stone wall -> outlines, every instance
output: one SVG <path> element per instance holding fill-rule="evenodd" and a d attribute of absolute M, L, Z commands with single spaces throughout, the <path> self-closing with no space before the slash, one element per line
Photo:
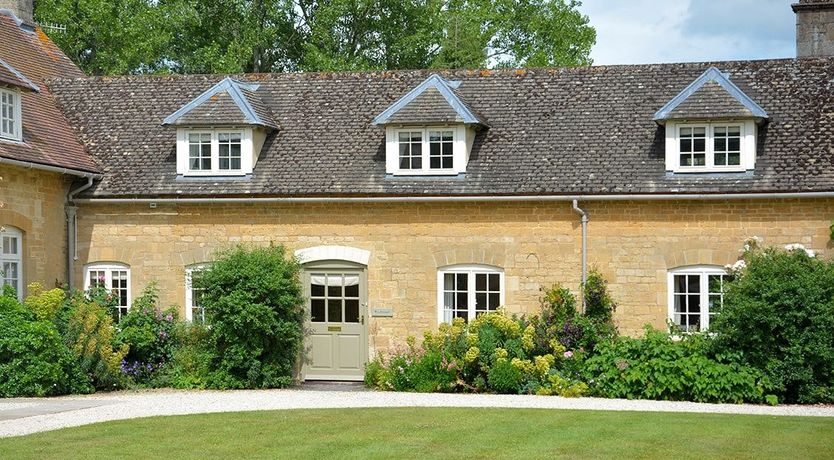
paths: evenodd
<path fill-rule="evenodd" d="M 536 312 L 541 287 L 559 281 L 576 290 L 580 279 L 580 221 L 567 202 L 506 203 L 276 204 L 159 205 L 153 210 L 146 204 L 117 205 L 85 204 L 79 207 L 79 257 L 77 279 L 83 279 L 81 269 L 85 263 L 100 261 L 122 262 L 131 266 L 133 296 L 152 279 L 159 283 L 162 303 L 184 305 L 184 266 L 211 260 L 213 251 L 237 243 L 286 245 L 291 250 L 322 245 L 343 245 L 371 251 L 368 267 L 369 308 L 392 308 L 395 317 L 370 319 L 371 348 L 383 349 L 437 324 L 437 268 L 462 263 L 494 265 L 505 269 L 506 307 L 513 312 Z M 597 266 L 606 277 L 620 306 L 615 316 L 623 333 L 637 333 L 645 323 L 663 327 L 667 313 L 667 269 L 694 264 L 726 265 L 736 261 L 745 238 L 758 235 L 768 244 L 800 243 L 829 255 L 828 227 L 834 214 L 834 199 L 766 201 L 588 202 L 580 203 L 589 213 L 589 263 Z"/>
<path fill-rule="evenodd" d="M 65 272 L 65 260 L 66 230 L 64 205 L 69 185 L 67 177 L 59 174 L 32 169 L 0 164 L 0 226 L 17 228 L 23 232 L 23 263 L 24 285 L 37 281 L 49 288 L 66 281 Z"/>

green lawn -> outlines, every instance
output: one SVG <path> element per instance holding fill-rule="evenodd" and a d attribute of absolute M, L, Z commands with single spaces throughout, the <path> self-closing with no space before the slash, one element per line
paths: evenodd
<path fill-rule="evenodd" d="M 104 423 L 15 438 L 0 439 L 0 457 L 5 459 L 140 458 L 391 458 L 632 458 L 834 458 L 834 418 L 817 418 L 696 414 L 502 409 L 401 409 L 304 410 L 232 413 L 149 418 Z"/>

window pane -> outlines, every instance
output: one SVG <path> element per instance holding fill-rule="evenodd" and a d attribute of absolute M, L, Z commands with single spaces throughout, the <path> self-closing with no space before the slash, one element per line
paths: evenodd
<path fill-rule="evenodd" d="M 675 289 L 674 293 L 686 293 L 686 275 L 674 275 L 674 282 L 673 284 Z"/>
<path fill-rule="evenodd" d="M 691 166 L 692 164 L 692 160 L 690 155 L 688 154 L 683 154 L 681 155 L 680 156 L 680 162 L 681 166 Z"/>
<path fill-rule="evenodd" d="M 693 128 L 693 135 L 697 137 L 697 136 L 704 137 L 706 133 L 706 128 L 702 127 L 695 127 L 697 128 Z"/>
<path fill-rule="evenodd" d="M 740 138 L 730 138 L 727 140 L 728 146 L 728 150 L 731 151 L 739 151 L 740 149 Z"/>
<path fill-rule="evenodd" d="M 324 277 L 321 275 L 311 275 L 311 296 L 315 296 L 322 297 L 325 295 Z"/>
<path fill-rule="evenodd" d="M 476 310 L 487 310 L 488 306 L 487 298 L 487 294 L 485 293 L 476 293 Z"/>
<path fill-rule="evenodd" d="M 345 288 L 345 297 L 359 297 L 359 277 L 354 275 L 346 275 L 344 280 Z"/>
<path fill-rule="evenodd" d="M 728 165 L 739 166 L 740 164 L 740 154 L 738 153 L 729 153 L 728 156 Z"/>
<path fill-rule="evenodd" d="M 681 313 L 686 312 L 686 296 L 684 295 L 675 295 L 674 298 L 675 299 L 674 310 L 677 313 Z"/>
<path fill-rule="evenodd" d="M 311 322 L 325 322 L 325 299 L 311 299 Z"/>
<path fill-rule="evenodd" d="M 456 274 L 457 281 L 456 285 L 458 291 L 459 290 L 465 291 L 468 290 L 468 275 L 466 274 Z"/>
<path fill-rule="evenodd" d="M 479 274 L 475 274 L 475 287 L 476 291 L 486 291 L 487 289 L 487 274 L 481 273 L 477 273 Z"/>
<path fill-rule="evenodd" d="M 430 160 L 430 168 L 433 169 L 438 169 L 442 167 L 441 157 L 431 157 Z"/>
<path fill-rule="evenodd" d="M 451 169 L 453 166 L 453 158 L 451 157 L 444 157 L 442 160 L 442 168 L 447 169 Z"/>
<path fill-rule="evenodd" d="M 465 292 L 460 292 L 456 294 L 456 307 L 459 308 L 467 308 L 468 306 L 468 294 Z"/>
<path fill-rule="evenodd" d="M 359 323 L 359 300 L 352 299 L 350 300 L 345 300 L 345 322 L 350 323 Z"/>
<path fill-rule="evenodd" d="M 447 290 L 453 290 L 455 285 L 454 278 L 455 280 L 455 275 L 451 273 L 448 273 L 444 274 L 444 289 Z"/>

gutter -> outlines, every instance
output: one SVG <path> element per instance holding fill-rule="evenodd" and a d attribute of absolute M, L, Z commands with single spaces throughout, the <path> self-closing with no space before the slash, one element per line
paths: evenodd
<path fill-rule="evenodd" d="M 72 289 L 74 285 L 74 264 L 77 259 L 77 207 L 75 206 L 74 199 L 76 195 L 90 188 L 93 184 L 95 177 L 91 174 L 87 179 L 86 183 L 68 192 L 65 208 L 67 226 L 66 228 L 67 250 L 67 259 L 66 263 L 68 288 Z"/>
<path fill-rule="evenodd" d="M 582 303 L 582 309 L 584 314 L 585 308 L 584 288 L 587 281 L 587 230 L 589 218 L 588 213 L 578 206 L 578 200 L 572 200 L 572 209 L 581 216 L 581 269 Z"/>
<path fill-rule="evenodd" d="M 543 202 L 602 201 L 639 201 L 712 200 L 771 199 L 834 198 L 834 191 L 818 192 L 754 193 L 722 194 L 645 194 L 623 195 L 485 195 L 459 196 L 397 196 L 381 197 L 377 196 L 367 197 L 203 197 L 193 198 L 185 197 L 165 198 L 80 198 L 73 201 L 77 203 L 173 203 L 196 204 L 231 203 L 397 203 L 420 202 Z"/>
<path fill-rule="evenodd" d="M 64 174 L 87 178 L 91 177 L 95 179 L 100 179 L 104 176 L 102 174 L 89 172 L 73 169 L 46 165 L 35 163 L 4 158 L 0 157 L 0 164 L 8 164 L 24 168 L 40 170 L 62 174 Z"/>

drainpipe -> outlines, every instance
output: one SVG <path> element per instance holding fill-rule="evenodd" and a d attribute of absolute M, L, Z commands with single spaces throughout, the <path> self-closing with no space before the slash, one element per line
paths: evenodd
<path fill-rule="evenodd" d="M 578 200 L 574 199 L 572 202 L 572 209 L 581 216 L 581 230 L 582 234 L 581 239 L 581 277 L 583 290 L 582 301 L 582 309 L 584 314 L 585 306 L 584 289 L 587 279 L 587 229 L 589 218 L 587 212 L 578 206 Z"/>
<path fill-rule="evenodd" d="M 72 289 L 74 285 L 74 263 L 77 259 L 77 253 L 76 249 L 77 241 L 77 221 L 76 217 L 77 211 L 74 201 L 75 196 L 91 187 L 96 176 L 86 176 L 87 182 L 76 189 L 70 190 L 67 196 L 67 203 L 65 207 L 67 227 L 66 226 L 67 248 L 67 259 L 66 263 L 68 288 Z"/>

